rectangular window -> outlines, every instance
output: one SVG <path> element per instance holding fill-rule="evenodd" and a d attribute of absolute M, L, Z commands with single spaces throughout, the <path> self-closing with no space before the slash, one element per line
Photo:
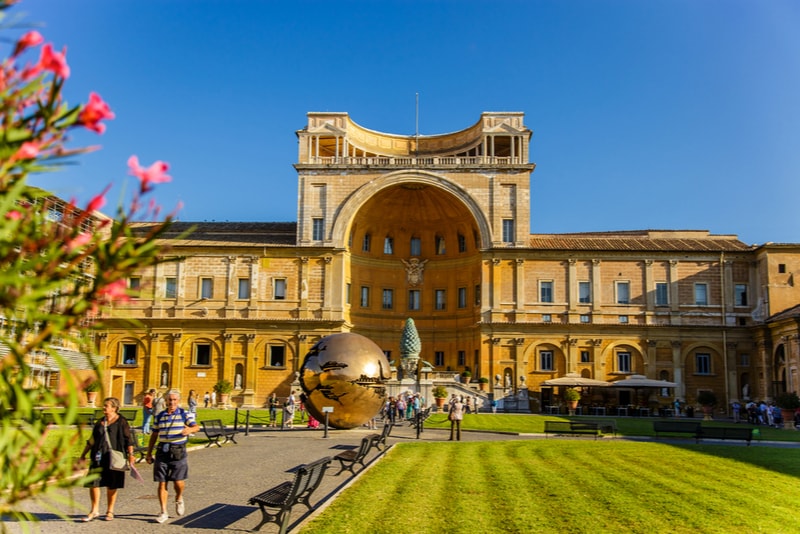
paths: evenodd
<path fill-rule="evenodd" d="M 412 237 L 410 241 L 410 256 L 421 256 L 421 239 L 418 237 Z"/>
<path fill-rule="evenodd" d="M 481 304 L 481 287 L 480 283 L 475 285 L 475 289 L 474 302 L 475 306 L 480 306 Z"/>
<path fill-rule="evenodd" d="M 273 286 L 273 294 L 275 300 L 284 300 L 286 297 L 286 279 L 274 279 Z"/>
<path fill-rule="evenodd" d="M 435 292 L 435 310 L 446 310 L 446 290 L 441 289 L 437 289 Z"/>
<path fill-rule="evenodd" d="M 459 287 L 457 290 L 458 308 L 461 309 L 466 308 L 467 304 L 467 287 Z"/>
<path fill-rule="evenodd" d="M 749 367 L 750 365 L 749 354 L 740 354 L 739 356 L 740 362 L 740 366 Z"/>
<path fill-rule="evenodd" d="M 368 252 L 370 251 L 371 243 L 371 236 L 368 232 L 367 234 L 365 234 L 362 240 L 362 251 L 364 252 Z"/>
<path fill-rule="evenodd" d="M 708 288 L 707 284 L 703 283 L 696 283 L 694 287 L 695 293 L 695 305 L 708 305 Z"/>
<path fill-rule="evenodd" d="M 268 348 L 269 353 L 268 354 L 268 367 L 285 367 L 285 345 L 270 345 Z"/>
<path fill-rule="evenodd" d="M 384 240 L 384 251 L 383 249 L 384 254 L 393 254 L 393 238 L 388 236 L 386 236 Z"/>
<path fill-rule="evenodd" d="M 629 322 L 629 317 L 626 315 L 620 315 L 619 318 L 619 323 L 622 324 L 628 324 Z"/>
<path fill-rule="evenodd" d="M 552 351 L 540 351 L 540 358 L 539 362 L 541 371 L 550 371 L 554 370 L 553 353 Z"/>
<path fill-rule="evenodd" d="M 207 343 L 195 343 L 194 365 L 201 366 L 211 366 L 211 345 Z"/>
<path fill-rule="evenodd" d="M 515 239 L 514 219 L 502 219 L 502 243 L 513 243 Z"/>
<path fill-rule="evenodd" d="M 250 299 L 250 280 L 247 278 L 240 278 L 238 281 L 238 299 Z"/>
<path fill-rule="evenodd" d="M 590 282 L 586 281 L 578 281 L 578 297 L 579 303 L 591 303 L 591 287 Z"/>
<path fill-rule="evenodd" d="M 668 284 L 665 282 L 657 282 L 655 285 L 655 306 L 666 306 L 669 304 L 668 293 Z"/>
<path fill-rule="evenodd" d="M 581 363 L 590 363 L 590 352 L 587 350 L 581 350 L 580 353 L 580 359 Z"/>
<path fill-rule="evenodd" d="M 778 273 L 784 274 L 785 272 L 786 274 L 786 265 L 782 263 L 780 264 L 778 264 Z"/>
<path fill-rule="evenodd" d="M 436 235 L 435 238 L 435 249 L 437 255 L 444 255 L 446 252 L 445 241 L 444 237 Z"/>
<path fill-rule="evenodd" d="M 458 350 L 458 365 L 461 366 L 465 366 L 466 364 L 466 352 L 462 350 Z"/>
<path fill-rule="evenodd" d="M 123 343 L 122 346 L 122 358 L 121 363 L 125 365 L 137 365 L 137 345 L 134 343 Z"/>
<path fill-rule="evenodd" d="M 312 240 L 319 241 L 323 240 L 324 236 L 324 220 L 321 218 L 312 218 Z"/>
<path fill-rule="evenodd" d="M 444 352 L 442 351 L 435 351 L 434 365 L 438 367 L 444 366 Z"/>
<path fill-rule="evenodd" d="M 409 290 L 408 295 L 408 310 L 420 310 L 420 290 Z"/>
<path fill-rule="evenodd" d="M 466 239 L 464 235 L 460 234 L 459 233 L 457 237 L 458 241 L 458 250 L 461 254 L 462 253 L 466 252 Z"/>
<path fill-rule="evenodd" d="M 695 353 L 696 367 L 696 374 L 708 375 L 711 374 L 711 367 L 710 369 L 711 361 L 710 354 L 704 353 Z"/>
<path fill-rule="evenodd" d="M 621 373 L 631 373 L 631 354 L 628 352 L 617 352 L 617 371 Z"/>
<path fill-rule="evenodd" d="M 168 277 L 165 281 L 165 298 L 176 298 L 176 286 L 177 288 L 176 278 Z"/>
<path fill-rule="evenodd" d="M 540 302 L 545 303 L 553 303 L 553 281 L 539 281 L 540 289 Z"/>
<path fill-rule="evenodd" d="M 618 281 L 616 284 L 616 294 L 617 298 L 616 300 L 617 304 L 630 304 L 630 286 L 629 282 Z"/>
<path fill-rule="evenodd" d="M 140 290 L 141 286 L 141 278 L 139 277 L 129 277 L 128 280 L 128 289 L 129 289 L 133 292 L 137 292 Z"/>
<path fill-rule="evenodd" d="M 735 284 L 735 306 L 748 306 L 747 289 L 747 284 Z"/>
<path fill-rule="evenodd" d="M 580 314 L 580 322 L 585 324 L 591 322 L 590 315 L 586 314 L 582 314 L 581 316 Z"/>
<path fill-rule="evenodd" d="M 393 309 L 393 289 L 383 289 L 382 296 L 382 309 Z"/>
<path fill-rule="evenodd" d="M 360 306 L 365 308 L 369 306 L 369 287 L 365 286 L 361 286 L 360 293 Z"/>
<path fill-rule="evenodd" d="M 547 323 L 552 322 L 552 315 L 550 314 L 543 314 L 542 317 L 542 321 Z"/>
<path fill-rule="evenodd" d="M 201 299 L 208 299 L 212 298 L 213 294 L 213 280 L 210 278 L 201 278 Z"/>

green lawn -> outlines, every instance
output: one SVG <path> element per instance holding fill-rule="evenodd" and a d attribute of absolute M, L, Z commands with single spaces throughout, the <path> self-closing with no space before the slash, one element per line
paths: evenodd
<path fill-rule="evenodd" d="M 628 442 L 619 440 L 558 439 L 496 442 L 399 443 L 367 473 L 341 494 L 325 511 L 301 530 L 308 533 L 481 532 L 570 532 L 715 533 L 800 532 L 800 516 L 797 512 L 798 480 L 800 476 L 800 450 L 759 447 Z"/>

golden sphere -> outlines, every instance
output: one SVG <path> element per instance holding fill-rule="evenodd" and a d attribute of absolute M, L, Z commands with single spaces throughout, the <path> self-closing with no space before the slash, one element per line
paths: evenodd
<path fill-rule="evenodd" d="M 334 410 L 328 413 L 328 424 L 334 428 L 347 429 L 360 426 L 379 413 L 386 400 L 385 381 L 391 377 L 389 362 L 381 349 L 370 339 L 354 333 L 340 333 L 324 337 L 315 344 L 305 356 L 300 373 L 300 384 L 307 398 L 306 407 L 310 414 L 321 422 L 325 421 L 324 407 L 330 407 Z"/>

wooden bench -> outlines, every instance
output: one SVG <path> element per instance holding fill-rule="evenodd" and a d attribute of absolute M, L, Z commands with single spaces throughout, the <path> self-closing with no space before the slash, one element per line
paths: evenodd
<path fill-rule="evenodd" d="M 609 419 L 607 420 L 587 420 L 582 422 L 597 424 L 599 426 L 601 433 L 606 434 L 613 434 L 615 438 L 617 434 L 617 427 L 615 419 Z"/>
<path fill-rule="evenodd" d="M 557 421 L 547 420 L 545 423 L 544 431 L 546 435 L 551 433 L 560 435 L 571 434 L 578 435 L 582 434 L 589 435 L 594 435 L 595 439 L 603 434 L 599 423 L 590 421 Z"/>
<path fill-rule="evenodd" d="M 657 438 L 662 434 L 668 433 L 671 434 L 691 434 L 698 442 L 699 438 L 698 433 L 700 429 L 700 423 L 693 421 L 683 421 L 659 420 L 653 422 L 653 429 Z"/>
<path fill-rule="evenodd" d="M 752 430 L 748 427 L 728 427 L 706 426 L 699 426 L 697 437 L 698 439 L 745 440 L 748 446 L 750 445 L 752 438 Z"/>
<path fill-rule="evenodd" d="M 339 461 L 341 465 L 340 471 L 336 473 L 336 476 L 340 475 L 344 470 L 349 470 L 354 476 L 355 474 L 354 469 L 356 464 L 360 464 L 362 467 L 366 467 L 364 461 L 371 447 L 371 438 L 368 436 L 363 438 L 358 448 L 341 452 L 334 456 L 333 459 Z"/>
<path fill-rule="evenodd" d="M 288 528 L 292 507 L 298 503 L 304 504 L 311 510 L 310 498 L 321 482 L 327 468 L 331 462 L 331 457 L 326 457 L 312 463 L 301 466 L 296 470 L 294 479 L 278 485 L 249 499 L 248 504 L 257 504 L 262 512 L 262 520 L 253 530 L 258 531 L 265 523 L 274 522 L 280 526 L 279 534 L 285 534 Z"/>
<path fill-rule="evenodd" d="M 226 428 L 219 419 L 213 420 L 201 421 L 202 429 L 209 441 L 205 447 L 210 447 L 213 443 L 220 447 L 225 443 L 231 441 L 235 444 L 238 444 L 235 440 L 236 430 Z M 220 440 L 224 437 L 224 441 L 221 445 Z"/>
<path fill-rule="evenodd" d="M 381 451 L 381 444 L 385 449 L 387 445 L 387 439 L 391 431 L 392 427 L 392 423 L 385 423 L 383 429 L 381 433 L 371 434 L 367 436 L 370 440 L 370 447 L 373 447 Z"/>

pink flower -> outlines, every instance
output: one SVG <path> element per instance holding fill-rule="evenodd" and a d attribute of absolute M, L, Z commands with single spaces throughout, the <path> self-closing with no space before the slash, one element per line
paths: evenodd
<path fill-rule="evenodd" d="M 89 101 L 81 111 L 78 117 L 78 123 L 89 129 L 101 134 L 105 131 L 106 126 L 100 123 L 101 120 L 108 119 L 114 119 L 115 115 L 110 109 L 107 103 L 103 101 L 97 93 L 91 92 L 89 96 Z"/>
<path fill-rule="evenodd" d="M 66 241 L 63 248 L 67 253 L 71 253 L 81 248 L 87 244 L 92 241 L 92 234 L 88 232 L 85 232 L 80 234 L 74 238 Z"/>
<path fill-rule="evenodd" d="M 11 220 L 18 220 L 22 219 L 22 213 L 16 210 L 13 210 L 6 213 L 6 219 Z"/>
<path fill-rule="evenodd" d="M 24 79 L 28 79 L 36 75 L 43 70 L 48 70 L 65 79 L 69 77 L 70 71 L 69 67 L 66 62 L 66 46 L 62 52 L 54 52 L 50 43 L 43 45 L 38 64 L 31 69 L 27 70 L 23 74 Z"/>
<path fill-rule="evenodd" d="M 101 193 L 97 195 L 88 203 L 85 212 L 91 212 L 96 211 L 102 208 L 106 204 L 106 200 L 105 196 L 112 185 L 108 185 Z"/>
<path fill-rule="evenodd" d="M 29 141 L 23 143 L 17 151 L 11 158 L 11 161 L 15 161 L 25 159 L 32 159 L 36 157 L 39 153 L 39 144 L 34 141 Z"/>
<path fill-rule="evenodd" d="M 15 57 L 21 53 L 25 50 L 30 47 L 35 46 L 43 42 L 43 38 L 41 34 L 35 30 L 28 32 L 21 37 L 17 43 L 12 57 Z"/>
<path fill-rule="evenodd" d="M 172 178 L 164 173 L 169 169 L 168 164 L 161 161 L 156 161 L 149 167 L 145 169 L 141 167 L 137 156 L 133 155 L 128 159 L 128 165 L 130 170 L 129 174 L 137 177 L 141 183 L 141 192 L 146 192 L 152 189 L 151 184 L 160 183 L 170 182 Z"/>
<path fill-rule="evenodd" d="M 130 299 L 127 293 L 127 285 L 125 279 L 119 279 L 103 287 L 98 291 L 98 295 L 102 298 L 109 301 L 129 301 Z"/>

